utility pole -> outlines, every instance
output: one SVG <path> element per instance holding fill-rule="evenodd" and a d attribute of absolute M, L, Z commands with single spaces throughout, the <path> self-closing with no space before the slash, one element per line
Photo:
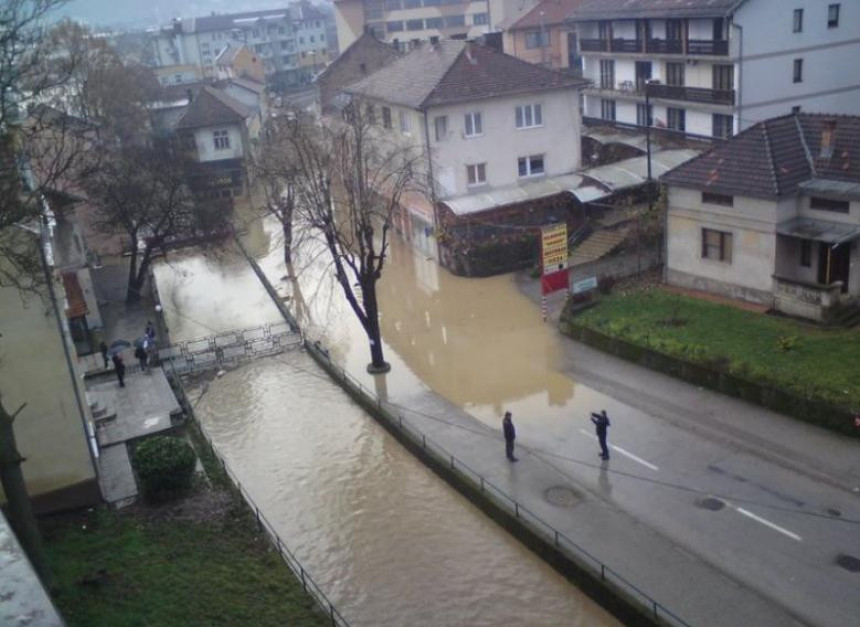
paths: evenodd
<path fill-rule="evenodd" d="M 647 169 L 647 179 L 649 187 L 652 181 L 651 150 L 651 127 L 653 122 L 653 118 L 650 101 L 650 80 L 645 80 L 645 87 L 646 139 Z"/>

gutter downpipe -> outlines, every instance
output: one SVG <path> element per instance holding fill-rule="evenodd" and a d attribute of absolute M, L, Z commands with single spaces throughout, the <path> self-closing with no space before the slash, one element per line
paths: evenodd
<path fill-rule="evenodd" d="M 428 180 L 430 191 L 433 215 L 433 237 L 436 247 L 437 262 L 439 262 L 441 256 L 439 248 L 438 236 L 439 228 L 439 222 L 433 170 L 428 119 L 428 112 L 426 108 L 423 111 L 424 131 L 428 166 Z M 410 229 L 411 227 L 411 219 L 410 221 Z"/>
<path fill-rule="evenodd" d="M 731 26 L 739 31 L 738 71 L 737 109 L 738 121 L 738 134 L 743 130 L 743 91 L 743 29 L 742 25 L 738 24 L 734 21 L 734 16 L 732 16 L 732 21 Z"/>

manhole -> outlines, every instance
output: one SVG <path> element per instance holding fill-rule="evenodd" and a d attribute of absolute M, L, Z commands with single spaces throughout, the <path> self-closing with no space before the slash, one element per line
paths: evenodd
<path fill-rule="evenodd" d="M 835 517 L 841 517 L 842 515 L 841 511 L 836 509 L 830 508 L 828 508 L 824 511 L 829 515 Z"/>
<path fill-rule="evenodd" d="M 860 558 L 845 554 L 839 554 L 835 561 L 837 565 L 846 570 L 853 573 L 857 573 L 860 572 Z"/>
<path fill-rule="evenodd" d="M 696 505 L 701 508 L 712 511 L 719 511 L 725 507 L 725 503 L 719 499 L 711 497 L 707 497 L 697 500 Z"/>
<path fill-rule="evenodd" d="M 549 488 L 545 492 L 545 497 L 546 501 L 553 505 L 561 507 L 571 507 L 580 501 L 580 497 L 575 491 L 570 488 L 562 486 L 554 486 Z"/>

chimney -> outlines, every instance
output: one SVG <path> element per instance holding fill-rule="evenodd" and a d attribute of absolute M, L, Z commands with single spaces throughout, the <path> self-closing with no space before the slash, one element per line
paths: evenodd
<path fill-rule="evenodd" d="M 819 158 L 826 159 L 830 159 L 834 153 L 835 143 L 836 119 L 827 119 L 822 121 L 821 144 Z"/>

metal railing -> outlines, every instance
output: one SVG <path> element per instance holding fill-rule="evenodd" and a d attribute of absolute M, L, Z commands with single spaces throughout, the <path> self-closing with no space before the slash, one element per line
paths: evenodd
<path fill-rule="evenodd" d="M 398 431 L 438 463 L 442 464 L 501 509 L 514 517 L 529 530 L 553 546 L 567 558 L 605 583 L 614 585 L 642 607 L 655 619 L 671 625 L 687 627 L 691 625 L 566 535 L 541 518 L 480 473 L 455 456 L 411 423 L 398 408 L 382 400 L 372 391 L 365 387 L 342 367 L 331 361 L 330 353 L 317 343 L 305 340 L 305 350 L 352 394 L 375 408 L 377 417 Z"/>
<path fill-rule="evenodd" d="M 203 425 L 194 415 L 193 407 L 186 394 L 179 373 L 175 370 L 171 369 L 176 388 L 193 420 L 215 459 L 219 463 L 225 474 L 255 518 L 259 530 L 266 533 L 281 557 L 290 569 L 300 581 L 304 590 L 311 596 L 320 608 L 328 617 L 333 627 L 349 627 L 349 623 L 337 609 L 299 560 L 282 539 L 250 494 L 244 487 L 238 477 L 228 465 L 225 458 L 219 452 L 213 440 Z"/>
<path fill-rule="evenodd" d="M 735 90 L 722 90 L 651 83 L 647 87 L 650 97 L 677 100 L 681 100 L 700 103 L 714 104 L 733 105 L 735 101 Z"/>

